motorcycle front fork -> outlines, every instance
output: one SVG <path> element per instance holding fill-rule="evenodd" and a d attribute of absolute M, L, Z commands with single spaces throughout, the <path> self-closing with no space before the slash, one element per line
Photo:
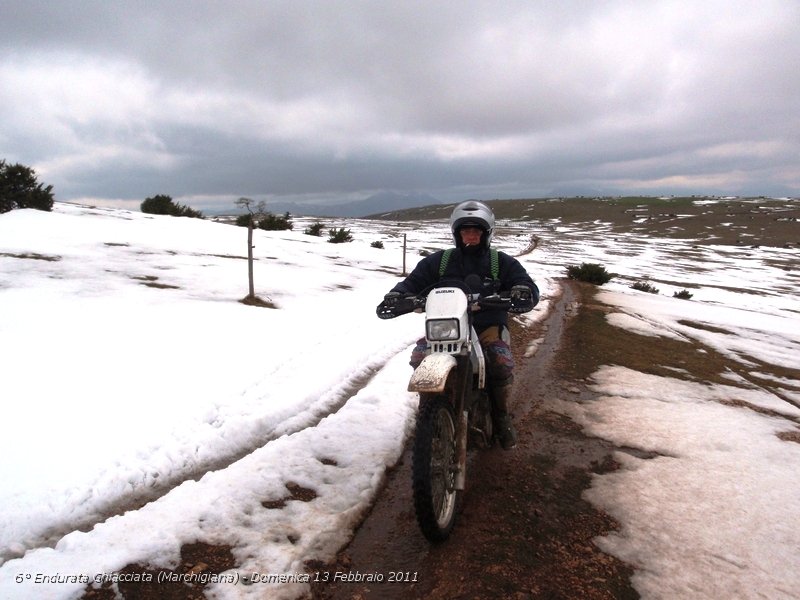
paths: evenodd
<path fill-rule="evenodd" d="M 467 451 L 468 427 L 468 414 L 466 410 L 462 410 L 457 417 L 459 420 L 456 441 L 456 451 L 455 455 L 457 461 L 454 482 L 454 490 L 464 490 L 465 486 Z"/>

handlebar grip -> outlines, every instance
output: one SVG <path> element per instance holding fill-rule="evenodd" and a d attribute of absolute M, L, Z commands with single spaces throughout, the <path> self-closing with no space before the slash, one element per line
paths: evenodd
<path fill-rule="evenodd" d="M 381 319 L 385 320 L 394 318 L 399 315 L 394 313 L 393 309 L 389 308 L 382 303 L 376 307 L 376 315 Z"/>
<path fill-rule="evenodd" d="M 385 301 L 380 303 L 375 310 L 378 317 L 385 320 L 394 318 L 414 311 L 424 306 L 425 299 L 412 296 L 397 298 L 390 304 Z"/>
<path fill-rule="evenodd" d="M 509 310 L 512 305 L 510 298 L 501 296 L 497 294 L 492 294 L 494 295 L 484 297 L 478 299 L 477 304 L 481 309 L 490 310 Z"/>

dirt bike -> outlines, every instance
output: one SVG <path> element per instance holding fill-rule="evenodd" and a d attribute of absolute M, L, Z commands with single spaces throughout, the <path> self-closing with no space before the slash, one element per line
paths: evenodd
<path fill-rule="evenodd" d="M 465 487 L 467 450 L 489 448 L 494 444 L 491 403 L 486 388 L 486 364 L 477 333 L 472 325 L 473 313 L 481 309 L 499 309 L 520 312 L 530 310 L 530 298 L 521 299 L 495 293 L 483 294 L 486 287 L 477 276 L 469 276 L 465 282 L 458 280 L 442 280 L 417 295 L 386 298 L 375 311 L 381 319 L 388 319 L 412 312 L 424 312 L 427 347 L 426 356 L 414 371 L 408 385 L 408 390 L 419 393 L 419 405 L 412 451 L 412 490 L 417 521 L 422 532 L 430 541 L 439 542 L 447 539 L 455 523 L 460 496 Z"/>

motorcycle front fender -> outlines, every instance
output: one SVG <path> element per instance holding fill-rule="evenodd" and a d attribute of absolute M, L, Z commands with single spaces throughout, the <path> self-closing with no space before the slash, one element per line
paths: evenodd
<path fill-rule="evenodd" d="M 456 358 L 450 354 L 442 353 L 434 353 L 425 357 L 413 373 L 408 386 L 408 391 L 412 392 L 429 393 L 440 393 L 444 391 L 447 380 L 450 373 L 457 363 Z"/>

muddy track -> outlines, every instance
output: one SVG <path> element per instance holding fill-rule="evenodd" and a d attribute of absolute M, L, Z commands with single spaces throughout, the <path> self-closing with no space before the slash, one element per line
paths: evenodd
<path fill-rule="evenodd" d="M 384 490 L 351 542 L 325 570 L 333 576 L 338 573 L 340 581 L 316 584 L 313 588 L 314 600 L 417 598 L 453 599 L 514 598 L 638 598 L 629 581 L 633 569 L 599 550 L 591 540 L 616 528 L 614 521 L 581 499 L 593 473 L 614 469 L 610 455 L 612 448 L 601 440 L 584 436 L 573 422 L 550 409 L 552 399 L 588 398 L 591 394 L 583 382 L 564 379 L 562 365 L 571 358 L 561 343 L 578 308 L 576 290 L 565 280 L 562 295 L 553 301 L 551 313 L 534 331 L 517 328 L 514 352 L 519 358 L 532 338 L 543 339 L 535 355 L 519 363 L 514 393 L 514 408 L 519 437 L 518 447 L 510 453 L 497 449 L 471 455 L 468 467 L 467 488 L 452 537 L 440 545 L 431 545 L 418 531 L 410 491 L 410 451 L 390 474 Z M 385 580 L 379 583 L 365 581 L 371 576 Z M 349 575 L 352 581 L 341 582 L 342 575 Z"/>
<path fill-rule="evenodd" d="M 583 491 L 589 487 L 592 474 L 614 470 L 610 444 L 584 435 L 572 421 L 552 410 L 553 399 L 585 401 L 594 397 L 583 381 L 570 380 L 565 374 L 573 371 L 584 339 L 570 327 L 579 311 L 578 290 L 573 282 L 563 281 L 562 295 L 551 303 L 551 313 L 529 330 L 514 325 L 514 353 L 518 360 L 513 404 L 520 442 L 515 450 L 508 452 L 496 449 L 469 455 L 467 485 L 454 532 L 446 542 L 431 546 L 417 528 L 411 495 L 411 461 L 408 449 L 390 474 L 375 503 L 350 542 L 330 564 L 309 561 L 307 570 L 321 573 L 311 589 L 312 600 L 395 599 L 562 599 L 639 598 L 630 584 L 631 567 L 600 551 L 591 540 L 616 528 L 616 522 L 581 499 Z M 237 567 L 230 547 L 199 543 L 182 546 L 178 574 L 199 570 L 217 573 Z M 206 597 L 201 586 L 120 584 L 120 594 L 128 600 L 199 600 Z M 110 600 L 118 597 L 108 586 L 98 589 L 86 588 L 83 600 Z M 141 565 L 128 565 L 122 572 L 151 572 L 154 577 L 166 569 Z M 535 355 L 522 359 L 532 340 L 540 340 Z"/>

